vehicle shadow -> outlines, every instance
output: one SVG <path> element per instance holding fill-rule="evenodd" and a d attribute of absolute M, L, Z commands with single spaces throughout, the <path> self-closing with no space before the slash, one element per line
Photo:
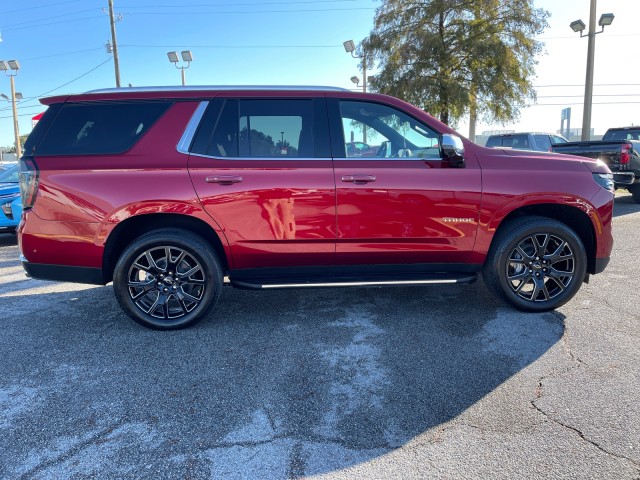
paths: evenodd
<path fill-rule="evenodd" d="M 334 471 L 379 457 L 457 416 L 541 356 L 563 335 L 563 317 L 557 313 L 523 314 L 498 304 L 479 282 L 469 287 L 454 287 L 276 291 L 252 292 L 226 288 L 214 313 L 193 328 L 162 333 L 139 327 L 120 311 L 109 286 L 53 293 L 14 290 L 1 298 L 11 315 L 1 322 L 5 334 L 0 341 L 0 401 L 7 399 L 0 443 L 0 477 L 47 477 L 83 475 L 144 477 L 155 471 L 173 478 L 291 478 Z"/>
<path fill-rule="evenodd" d="M 631 214 L 640 212 L 640 204 L 635 203 L 631 195 L 625 191 L 624 192 L 619 190 L 616 194 L 614 205 L 614 209 L 613 216 L 618 217 Z"/>

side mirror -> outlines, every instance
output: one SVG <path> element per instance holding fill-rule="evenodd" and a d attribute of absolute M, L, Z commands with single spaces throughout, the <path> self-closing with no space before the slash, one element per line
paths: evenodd
<path fill-rule="evenodd" d="M 443 134 L 441 141 L 441 152 L 444 159 L 449 162 L 452 167 L 460 168 L 464 168 L 465 164 L 464 155 L 464 146 L 460 136 L 448 134 Z"/>

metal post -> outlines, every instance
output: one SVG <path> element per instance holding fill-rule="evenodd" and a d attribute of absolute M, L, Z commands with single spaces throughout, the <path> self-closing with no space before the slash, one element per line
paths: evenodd
<path fill-rule="evenodd" d="M 362 55 L 363 69 L 363 93 L 367 93 L 367 72 L 366 55 L 364 54 Z M 366 126 L 364 126 L 363 131 L 363 143 L 367 144 L 367 130 Z"/>
<path fill-rule="evenodd" d="M 582 133 L 581 137 L 582 141 L 590 141 L 591 120 L 593 89 L 594 63 L 595 46 L 596 24 L 596 0 L 591 0 L 588 39 L 588 44 L 587 65 L 585 87 L 584 105 L 583 118 Z"/>
<path fill-rule="evenodd" d="M 108 1 L 109 8 L 110 24 L 111 28 L 111 32 L 113 47 L 113 51 L 115 72 L 116 88 L 121 86 L 120 82 L 119 61 L 115 24 L 113 6 L 113 0 Z"/>
<path fill-rule="evenodd" d="M 11 93 L 13 116 L 16 154 L 18 159 L 21 158 L 22 153 L 21 149 L 19 129 L 18 120 L 16 100 L 15 91 L 15 86 L 14 75 L 10 76 Z"/>
<path fill-rule="evenodd" d="M 181 68 L 181 72 L 182 86 L 184 86 L 186 85 L 185 76 L 185 68 L 183 67 L 179 67 Z"/>

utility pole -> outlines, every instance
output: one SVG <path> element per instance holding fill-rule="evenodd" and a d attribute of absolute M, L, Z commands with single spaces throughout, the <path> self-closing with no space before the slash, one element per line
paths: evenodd
<path fill-rule="evenodd" d="M 108 1 L 109 8 L 109 12 L 111 32 L 113 46 L 113 50 L 115 73 L 116 87 L 121 87 L 120 80 L 119 62 L 118 51 L 114 14 L 113 5 L 113 0 Z"/>

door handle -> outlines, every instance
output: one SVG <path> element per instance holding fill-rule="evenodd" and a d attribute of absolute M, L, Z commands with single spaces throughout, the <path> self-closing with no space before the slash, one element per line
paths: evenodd
<path fill-rule="evenodd" d="M 244 181 L 242 176 L 209 176 L 205 178 L 207 183 L 216 183 L 222 185 L 230 185 Z"/>
<path fill-rule="evenodd" d="M 359 174 L 355 175 L 345 175 L 340 178 L 344 182 L 349 182 L 354 183 L 358 185 L 362 185 L 368 183 L 377 181 L 375 175 L 364 175 Z"/>

